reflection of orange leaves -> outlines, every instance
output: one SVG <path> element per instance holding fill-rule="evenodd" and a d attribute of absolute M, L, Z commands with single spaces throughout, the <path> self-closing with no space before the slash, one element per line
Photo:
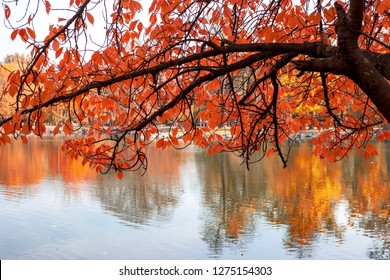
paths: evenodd
<path fill-rule="evenodd" d="M 293 237 L 294 237 L 294 241 L 302 245 L 304 245 L 309 244 L 319 224 L 317 218 L 312 216 L 303 216 L 305 215 L 299 216 L 298 214 L 298 217 L 296 217 L 290 221 L 290 232 Z"/>
<path fill-rule="evenodd" d="M 0 161 L 1 165 L 0 179 L 0 183 L 14 192 L 16 188 L 24 188 L 35 185 L 45 178 L 60 174 L 64 181 L 68 183 L 73 183 L 95 178 L 96 174 L 87 165 L 83 166 L 81 158 L 78 160 L 67 159 L 65 155 L 59 148 L 60 142 L 55 139 L 46 141 L 34 137 L 30 137 L 28 143 L 24 144 L 20 141 L 15 141 L 10 145 L 2 146 L 0 150 Z"/>
<path fill-rule="evenodd" d="M 33 155 L 27 152 L 27 147 L 19 141 L 15 141 L 10 145 L 3 145 L 0 149 L 0 161 L 2 165 L 0 175 L 0 180 L 3 185 L 14 188 L 15 187 L 19 187 L 27 185 L 34 185 L 41 181 L 47 172 L 48 166 L 46 155 L 43 153 L 37 153 Z M 37 142 L 32 140 L 29 144 L 32 148 L 37 148 Z"/>
<path fill-rule="evenodd" d="M 293 168 L 281 170 L 276 178 L 273 190 L 274 196 L 279 197 L 284 203 L 284 214 L 284 215 L 277 218 L 282 219 L 277 223 L 287 223 L 290 228 L 289 230 L 296 243 L 303 244 L 311 243 L 310 242 L 316 232 L 322 231 L 324 221 L 333 216 L 332 202 L 339 199 L 342 189 L 340 181 L 341 173 L 334 166 L 328 167 L 328 163 L 318 158 L 312 157 L 312 147 L 309 143 L 305 142 L 300 145 L 299 155 L 295 155 L 291 156 L 289 164 Z"/>
<path fill-rule="evenodd" d="M 385 155 L 381 154 L 382 155 L 374 160 L 376 161 L 363 161 L 362 164 L 356 172 L 356 176 L 359 183 L 359 188 L 354 189 L 354 191 L 351 195 L 350 202 L 354 213 L 358 213 L 364 215 L 369 212 L 378 215 L 378 217 L 384 217 L 388 216 L 389 207 L 388 202 L 390 199 L 390 186 L 385 182 L 388 182 L 388 167 Z M 379 144 L 373 147 L 378 151 L 384 151 L 381 148 L 382 143 L 377 143 Z"/>
<path fill-rule="evenodd" d="M 67 159 L 64 155 L 61 160 L 61 168 L 59 172 L 65 182 L 70 183 L 78 182 L 83 181 L 88 179 L 92 179 L 96 177 L 96 172 L 95 172 L 87 165 L 82 165 L 82 160 L 81 158 L 75 159 Z"/>
<path fill-rule="evenodd" d="M 238 218 L 234 217 L 233 218 L 229 220 L 229 221 L 227 229 L 226 227 L 227 235 L 231 238 L 237 239 L 239 236 L 239 230 L 243 229 L 242 228 L 242 226 L 241 222 L 243 222 L 236 219 Z"/>
<path fill-rule="evenodd" d="M 255 211 L 255 204 L 250 203 L 248 204 L 243 204 L 238 207 L 233 207 L 228 210 L 226 224 L 225 228 L 227 237 L 234 239 L 238 239 L 243 232 L 245 232 L 245 228 L 248 226 L 248 222 L 252 219 Z"/>
<path fill-rule="evenodd" d="M 169 174 L 169 176 L 179 176 L 179 168 L 177 161 L 171 160 L 181 154 L 185 153 L 185 151 L 178 151 L 174 149 L 167 149 L 163 150 L 150 147 L 147 150 L 148 164 L 148 168 L 147 172 L 154 175 L 159 176 L 165 176 Z M 164 141 L 164 143 L 169 143 L 169 141 Z M 163 138 L 159 140 L 164 140 Z"/>
<path fill-rule="evenodd" d="M 378 156 L 378 153 L 374 145 L 370 144 L 367 144 L 365 148 L 366 152 L 365 150 L 364 156 L 367 160 L 370 156 Z"/>

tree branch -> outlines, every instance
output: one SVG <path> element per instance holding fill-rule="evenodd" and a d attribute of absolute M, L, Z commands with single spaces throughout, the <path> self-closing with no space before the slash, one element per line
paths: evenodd
<path fill-rule="evenodd" d="M 347 14 L 347 19 L 348 25 L 350 29 L 356 36 L 356 41 L 360 33 L 362 25 L 364 8 L 364 0 L 350 0 L 350 6 L 349 10 Z"/>

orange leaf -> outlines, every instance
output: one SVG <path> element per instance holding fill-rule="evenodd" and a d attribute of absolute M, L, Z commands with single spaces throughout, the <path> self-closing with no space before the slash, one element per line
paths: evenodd
<path fill-rule="evenodd" d="M 94 18 L 92 14 L 88 12 L 87 11 L 86 15 L 89 22 L 93 25 L 94 23 Z"/>
<path fill-rule="evenodd" d="M 190 142 L 192 141 L 194 137 L 192 132 L 187 132 L 189 133 L 185 133 L 182 138 L 185 143 Z"/>
<path fill-rule="evenodd" d="M 4 143 L 8 143 L 11 144 L 11 139 L 8 135 L 4 134 L 2 135 L 2 139 Z"/>
<path fill-rule="evenodd" d="M 230 27 L 225 25 L 225 26 L 222 27 L 222 30 L 224 34 L 227 38 L 230 38 L 232 35 L 232 31 Z"/>
<path fill-rule="evenodd" d="M 23 144 L 27 144 L 28 142 L 28 138 L 24 135 L 21 136 L 22 142 Z"/>
<path fill-rule="evenodd" d="M 328 9 L 326 9 L 324 10 L 324 14 L 327 21 L 328 22 L 332 22 L 335 18 L 335 13 L 336 15 L 335 9 L 336 8 L 332 7 Z"/>
<path fill-rule="evenodd" d="M 123 172 L 120 172 L 120 170 L 117 174 L 117 178 L 120 180 L 122 180 L 123 176 Z"/>
<path fill-rule="evenodd" d="M 386 130 L 383 130 L 384 137 L 388 140 L 390 140 L 390 131 Z"/>
<path fill-rule="evenodd" d="M 155 15 L 154 13 L 152 14 L 151 15 L 149 20 L 151 25 L 154 25 L 156 23 L 157 19 L 156 13 Z"/>
<path fill-rule="evenodd" d="M 16 84 L 12 83 L 11 85 L 10 83 L 8 90 L 8 94 L 13 97 L 14 96 L 16 95 L 19 89 L 19 88 Z"/>
<path fill-rule="evenodd" d="M 142 22 L 139 22 L 137 26 L 138 31 L 141 32 L 143 28 L 143 26 Z"/>
<path fill-rule="evenodd" d="M 58 40 L 53 40 L 52 45 L 52 46 L 55 51 L 58 50 L 59 46 L 60 48 L 60 42 L 59 44 Z"/>
<path fill-rule="evenodd" d="M 139 2 L 135 1 L 132 1 L 132 3 L 134 7 L 135 10 L 137 11 L 141 11 L 142 10 L 142 6 Z"/>
<path fill-rule="evenodd" d="M 379 1 L 377 8 L 378 15 L 379 14 L 383 14 L 385 11 L 390 9 L 390 3 L 387 1 Z"/>
<path fill-rule="evenodd" d="M 53 135 L 56 136 L 59 132 L 60 124 L 56 124 L 58 125 L 54 128 L 53 133 Z"/>
<path fill-rule="evenodd" d="M 171 135 L 170 138 L 170 140 L 173 146 L 174 144 L 175 146 L 179 145 L 178 139 L 176 137 Z"/>
<path fill-rule="evenodd" d="M 28 34 L 30 38 L 35 39 L 36 39 L 36 34 L 35 33 L 31 28 L 27 27 L 26 29 Z"/>
<path fill-rule="evenodd" d="M 377 151 L 374 145 L 370 144 L 367 144 L 365 147 L 366 151 L 371 154 L 377 153 Z"/>
<path fill-rule="evenodd" d="M 56 50 L 55 56 L 56 56 L 57 59 L 62 53 L 63 51 L 63 48 L 58 48 L 60 49 Z"/>
<path fill-rule="evenodd" d="M 269 149 L 266 153 L 266 157 L 269 157 L 273 155 L 273 153 L 274 155 L 276 151 L 273 147 L 272 149 Z"/>
<path fill-rule="evenodd" d="M 4 5 L 5 15 L 6 19 L 8 19 L 10 17 L 11 13 L 11 11 L 8 5 Z"/>
<path fill-rule="evenodd" d="M 134 30 L 138 22 L 139 21 L 132 21 L 129 26 L 130 31 L 131 30 Z"/>
<path fill-rule="evenodd" d="M 172 132 L 172 136 L 175 137 L 176 137 L 178 132 L 178 128 L 176 127 Z"/>
<path fill-rule="evenodd" d="M 72 126 L 71 122 L 68 121 L 68 123 L 67 121 L 63 128 L 63 131 L 65 135 L 71 135 L 73 131 L 73 124 Z"/>
<path fill-rule="evenodd" d="M 24 29 L 19 29 L 19 32 L 18 32 L 23 41 L 27 41 L 28 40 L 28 36 L 26 30 L 27 29 L 22 28 Z"/>
<path fill-rule="evenodd" d="M 18 29 L 15 29 L 11 34 L 10 38 L 11 36 L 11 40 L 14 40 L 16 37 L 18 33 Z"/>
<path fill-rule="evenodd" d="M 383 142 L 385 138 L 385 136 L 383 132 L 384 131 L 381 131 L 377 133 L 376 136 L 379 141 Z"/>
<path fill-rule="evenodd" d="M 165 139 L 164 141 L 164 138 L 159 139 L 156 143 L 156 148 L 159 148 L 163 147 Z"/>

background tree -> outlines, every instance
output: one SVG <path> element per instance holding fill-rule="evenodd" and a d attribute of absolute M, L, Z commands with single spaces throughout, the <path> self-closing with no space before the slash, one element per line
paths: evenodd
<path fill-rule="evenodd" d="M 46 108 L 62 104 L 66 109 L 66 118 L 57 124 L 54 134 L 61 130 L 68 135 L 81 128 L 88 129 L 84 137 L 66 141 L 66 147 L 69 157 L 81 156 L 98 171 L 117 170 L 120 178 L 123 170 L 146 167 L 145 147 L 155 139 L 157 147 L 182 147 L 181 136 L 185 146 L 191 143 L 207 148 L 209 152 L 232 151 L 243 157 L 248 165 L 255 151 L 260 151 L 260 159 L 276 152 L 285 167 L 294 136 L 309 125 L 322 131 L 315 141 L 315 154 L 333 161 L 342 158 L 354 147 L 365 150 L 365 156 L 376 155 L 375 147 L 367 142 L 375 135 L 381 140 L 390 137 L 390 133 L 381 129 L 390 119 L 390 88 L 389 1 L 355 0 L 344 2 L 320 0 L 272 0 L 268 1 L 226 0 L 181 1 L 175 0 L 153 0 L 149 10 L 148 23 L 139 19 L 138 12 L 144 8 L 140 2 L 117 0 L 113 2 L 102 0 L 71 0 L 67 8 L 53 1 L 29 0 L 23 20 L 14 16 L 14 12 L 22 3 L 10 0 L 3 4 L 7 25 L 12 29 L 11 38 L 24 40 L 29 47 L 32 60 L 24 70 L 10 73 L 4 94 L 15 98 L 12 114 L 1 119 L 0 142 L 10 142 L 10 136 L 25 138 L 29 134 L 41 135 L 46 132 L 45 122 Z M 42 8 L 52 18 L 59 18 L 48 27 L 48 32 L 41 40 L 36 28 L 41 17 Z M 229 137 L 224 137 L 217 130 L 225 124 L 229 124 Z M 168 124 L 167 137 L 159 137 L 163 123 Z"/>
<path fill-rule="evenodd" d="M 0 65 L 0 89 L 2 93 L 4 93 L 7 85 L 7 79 L 9 75 L 12 71 L 16 71 L 24 68 L 28 63 L 28 59 L 25 55 L 17 54 L 8 55 L 4 58 Z M 12 104 L 15 102 L 15 98 L 11 97 L 10 95 L 6 94 L 0 94 L 0 118 L 11 115 L 13 112 Z"/>

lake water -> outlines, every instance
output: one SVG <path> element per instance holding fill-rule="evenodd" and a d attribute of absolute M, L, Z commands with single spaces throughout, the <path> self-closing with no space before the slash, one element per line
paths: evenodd
<path fill-rule="evenodd" d="M 112 174 L 103 175 L 95 173 L 77 161 L 67 161 L 61 151 L 59 139 L 47 138 L 40 140 L 32 138 L 27 146 L 17 142 L 0 148 L 0 259 L 301 259 L 390 259 L 390 144 L 376 143 L 380 156 L 369 160 L 353 155 L 343 161 L 332 164 L 311 156 L 312 147 L 309 141 L 298 144 L 292 152 L 288 167 L 284 170 L 276 157 L 254 164 L 248 172 L 237 157 L 231 154 L 206 156 L 204 151 L 193 147 L 180 151 L 171 149 L 163 150 L 149 149 L 149 169 L 143 177 L 140 173 L 129 173 L 120 181 Z"/>

